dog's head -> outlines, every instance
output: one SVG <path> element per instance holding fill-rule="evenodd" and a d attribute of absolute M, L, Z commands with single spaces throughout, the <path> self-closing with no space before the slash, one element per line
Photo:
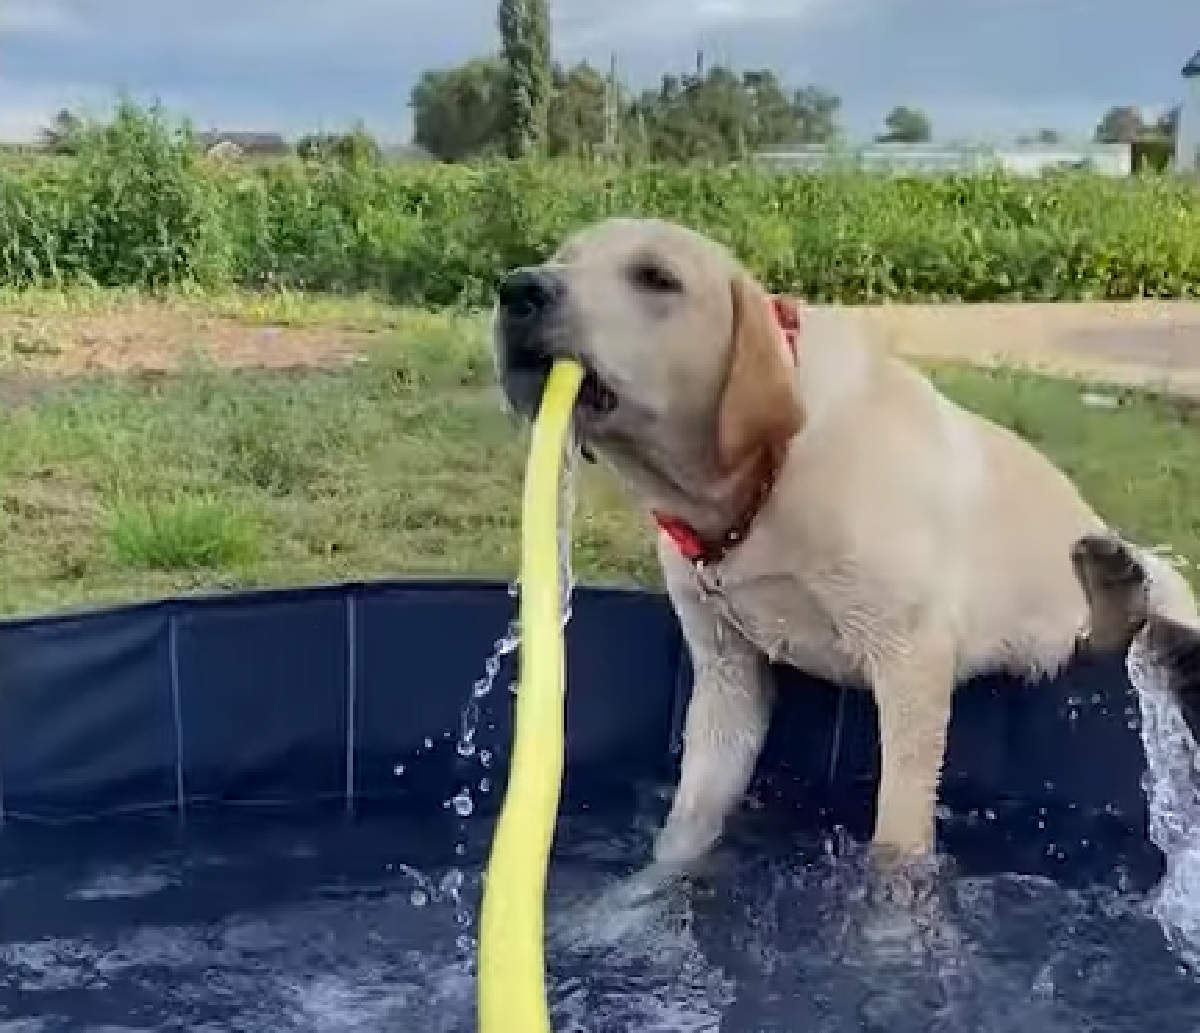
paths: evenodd
<path fill-rule="evenodd" d="M 549 263 L 513 271 L 501 285 L 494 317 L 494 340 L 498 373 L 511 406 L 526 417 L 535 413 L 549 368 L 556 359 L 566 356 L 580 361 L 587 372 L 576 409 L 575 430 L 583 442 L 617 461 L 631 459 L 671 477 L 683 470 L 716 474 L 732 471 L 761 449 L 786 442 L 802 427 L 804 417 L 795 387 L 793 362 L 766 293 L 729 253 L 714 241 L 683 227 L 655 220 L 612 219 L 589 228 L 568 239 Z"/>

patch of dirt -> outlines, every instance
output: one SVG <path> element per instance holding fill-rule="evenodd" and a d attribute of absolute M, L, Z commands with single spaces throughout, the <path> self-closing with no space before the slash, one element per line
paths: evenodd
<path fill-rule="evenodd" d="M 46 376 L 67 376 L 104 372 L 168 372 L 199 362 L 230 368 L 289 369 L 336 366 L 351 362 L 365 350 L 372 334 L 329 327 L 308 327 L 253 325 L 222 317 L 197 318 L 194 314 L 151 305 L 132 305 L 129 309 L 105 314 L 28 316 L 0 314 L 0 370 L 9 369 Z"/>
<path fill-rule="evenodd" d="M 1139 302 L 1135 303 L 894 305 L 842 309 L 887 347 L 905 356 L 950 359 L 982 365 L 1004 364 L 1119 383 L 1147 385 L 1174 392 L 1200 396 L 1200 302 Z M 138 303 L 112 313 L 85 315 L 58 314 L 34 317 L 0 314 L 0 405 L 36 396 L 49 378 L 100 372 L 166 373 L 198 361 L 230 368 L 293 369 L 337 367 L 354 361 L 370 345 L 372 333 L 337 328 L 254 325 L 223 317 L 201 317 L 165 306 Z"/>
<path fill-rule="evenodd" d="M 1051 373 L 1082 376 L 1108 382 L 1149 386 L 1176 393 L 1200 396 L 1200 302 L 1137 302 L 1127 303 L 933 305 L 889 306 L 848 309 L 862 325 L 895 352 L 912 357 L 959 360 L 979 365 L 1009 365 Z"/>

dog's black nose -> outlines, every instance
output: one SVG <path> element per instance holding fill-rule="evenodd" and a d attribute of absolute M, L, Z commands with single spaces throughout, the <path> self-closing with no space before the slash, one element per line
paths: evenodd
<path fill-rule="evenodd" d="M 498 293 L 498 302 L 507 318 L 519 320 L 531 319 L 543 314 L 556 305 L 563 293 L 563 282 L 554 273 L 540 268 L 520 268 L 511 273 L 501 282 Z"/>

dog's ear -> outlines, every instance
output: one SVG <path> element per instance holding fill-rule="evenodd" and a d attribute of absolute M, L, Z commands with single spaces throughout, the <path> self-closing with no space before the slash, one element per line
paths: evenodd
<path fill-rule="evenodd" d="M 777 317 L 771 300 L 749 276 L 742 274 L 731 283 L 733 328 L 729 365 L 718 408 L 717 433 L 718 461 L 723 471 L 730 472 L 761 449 L 780 448 L 804 426 L 804 412 L 795 388 L 794 369 L 780 325 L 788 320 Z M 789 315 L 796 317 L 793 305 Z"/>

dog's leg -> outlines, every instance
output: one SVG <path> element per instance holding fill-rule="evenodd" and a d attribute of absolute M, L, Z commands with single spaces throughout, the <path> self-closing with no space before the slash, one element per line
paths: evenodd
<path fill-rule="evenodd" d="M 1200 627 L 1187 584 L 1179 581 L 1177 573 L 1156 557 L 1141 552 L 1116 535 L 1088 535 L 1076 541 L 1070 556 L 1090 606 L 1091 640 L 1101 648 L 1135 646 L 1139 656 L 1164 676 L 1164 683 L 1175 700 L 1194 738 L 1200 743 Z"/>
<path fill-rule="evenodd" d="M 1097 534 L 1082 537 L 1072 546 L 1071 557 L 1073 568 L 1089 606 L 1088 644 L 1097 649 L 1126 649 L 1145 621 L 1149 607 L 1147 576 L 1146 571 L 1135 551 L 1117 536 Z"/>
<path fill-rule="evenodd" d="M 655 861 L 681 867 L 705 854 L 718 840 L 727 817 L 737 806 L 749 786 L 769 725 L 770 699 L 760 657 L 752 655 L 743 662 L 724 660 L 697 675 L 685 725 L 681 775 L 668 819 L 655 845 Z"/>
<path fill-rule="evenodd" d="M 726 819 L 740 802 L 749 785 L 768 730 L 772 700 L 771 684 L 765 658 L 734 628 L 726 623 L 704 600 L 676 585 L 672 593 L 696 674 L 685 723 L 681 775 L 669 815 L 655 845 L 655 864 L 679 869 L 706 854 L 720 836 Z"/>
<path fill-rule="evenodd" d="M 913 861 L 931 855 L 935 844 L 935 808 L 954 690 L 955 668 L 953 643 L 937 635 L 925 635 L 913 641 L 908 648 L 891 653 L 876 664 L 871 681 L 878 710 L 881 746 L 881 770 L 873 844 L 877 856 L 889 863 Z"/>

